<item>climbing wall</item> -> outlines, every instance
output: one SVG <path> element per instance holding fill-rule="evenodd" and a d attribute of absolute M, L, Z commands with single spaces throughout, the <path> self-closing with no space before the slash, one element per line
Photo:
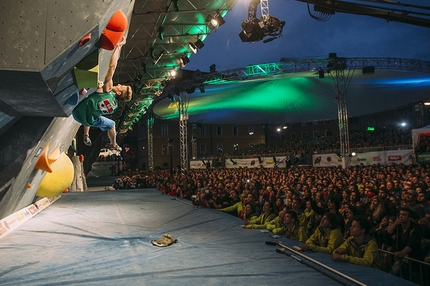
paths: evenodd
<path fill-rule="evenodd" d="M 129 22 L 135 1 L 125 0 L 107 0 L 89 1 L 83 0 L 61 1 L 42 0 L 36 1 L 19 1 L 7 0 L 0 3 L 0 44 L 2 48 L 0 54 L 0 210 L 0 219 L 32 203 L 45 176 L 49 171 L 35 167 L 45 149 L 49 158 L 48 164 L 55 164 L 54 160 L 67 150 L 80 126 L 70 115 L 77 103 L 94 91 L 98 78 L 104 78 L 112 51 L 104 46 L 102 39 L 106 29 L 115 29 L 108 38 L 113 46 L 122 34 L 127 35 L 127 25 L 112 25 L 113 16 L 125 19 Z M 90 88 L 86 95 L 78 95 L 83 86 Z"/>

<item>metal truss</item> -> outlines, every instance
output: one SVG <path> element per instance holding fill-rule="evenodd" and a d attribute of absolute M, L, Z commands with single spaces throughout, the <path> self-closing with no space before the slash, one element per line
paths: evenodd
<path fill-rule="evenodd" d="M 338 104 L 338 119 L 340 139 L 340 154 L 342 157 L 342 164 L 343 168 L 348 167 L 349 163 L 349 156 L 350 152 L 349 143 L 349 128 L 348 121 L 347 98 L 347 92 L 349 84 L 355 71 L 355 67 L 353 65 L 350 69 L 346 70 L 346 59 L 342 58 L 332 57 L 327 65 L 327 71 L 334 85 L 336 93 L 336 97 L 335 98 Z"/>
<path fill-rule="evenodd" d="M 253 65 L 225 71 L 206 74 L 186 80 L 174 86 L 169 86 L 163 89 L 163 94 L 159 97 L 161 98 L 174 93 L 174 89 L 180 88 L 184 90 L 188 87 L 197 87 L 201 85 L 209 85 L 229 83 L 229 82 L 254 78 L 263 78 L 269 76 L 292 73 L 323 70 L 325 73 L 330 71 L 331 58 L 322 58 L 302 60 L 290 59 L 283 58 L 280 62 Z M 402 70 L 426 73 L 430 73 L 430 61 L 393 58 L 340 58 L 344 63 L 344 70 L 351 70 L 360 69 L 371 66 L 376 69 L 389 70 Z"/>
<path fill-rule="evenodd" d="M 150 115 L 148 115 L 147 123 L 148 141 L 148 165 L 149 171 L 153 171 L 154 169 L 154 161 L 153 142 L 153 132 L 154 118 Z"/>
<path fill-rule="evenodd" d="M 192 159 L 196 159 L 197 157 L 197 124 L 193 124 L 192 127 L 192 141 L 191 139 L 192 147 Z"/>
<path fill-rule="evenodd" d="M 179 112 L 179 119 L 180 141 L 180 151 L 181 173 L 183 175 L 185 175 L 188 169 L 188 151 L 187 136 L 188 132 L 187 128 L 188 118 L 188 108 L 190 97 L 190 95 L 185 92 L 181 92 L 178 98 L 178 103 L 177 107 Z"/>

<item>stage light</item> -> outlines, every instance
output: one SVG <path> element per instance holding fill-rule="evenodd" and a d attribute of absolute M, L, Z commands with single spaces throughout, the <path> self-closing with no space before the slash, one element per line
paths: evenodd
<path fill-rule="evenodd" d="M 264 40 L 263 43 L 267 43 L 272 41 L 282 36 L 283 27 L 285 26 L 285 21 L 281 21 L 277 18 L 269 15 L 266 21 L 263 17 L 259 18 L 246 19 L 241 25 L 242 30 L 239 35 L 240 39 L 244 42 L 256 42 L 262 40 L 265 36 L 270 36 L 270 38 Z"/>
<path fill-rule="evenodd" d="M 163 55 L 164 54 L 164 50 L 162 50 L 154 60 L 153 63 L 153 65 L 156 65 Z"/>
<path fill-rule="evenodd" d="M 157 30 L 158 34 L 158 38 L 161 40 L 164 40 L 164 28 L 165 27 L 159 26 Z"/>
<path fill-rule="evenodd" d="M 204 43 L 199 39 L 197 41 L 193 43 L 191 42 L 189 42 L 189 46 L 193 53 L 195 54 L 199 51 L 198 50 L 204 47 Z"/>
<path fill-rule="evenodd" d="M 223 18 L 220 14 L 219 10 L 217 10 L 216 14 L 213 16 L 209 14 L 206 19 L 205 21 L 208 22 L 208 25 L 210 29 L 217 29 L 224 24 L 225 24 L 225 20 Z"/>
<path fill-rule="evenodd" d="M 169 77 L 175 78 L 173 77 L 175 77 L 177 73 L 176 70 L 170 70 L 168 73 Z"/>
<path fill-rule="evenodd" d="M 183 56 L 179 58 L 178 57 L 178 62 L 181 67 L 185 67 L 186 64 L 190 62 L 190 59 L 185 55 Z"/>
<path fill-rule="evenodd" d="M 195 54 L 198 52 L 198 48 L 197 47 L 194 43 L 190 42 L 189 41 L 189 46 L 192 52 Z"/>

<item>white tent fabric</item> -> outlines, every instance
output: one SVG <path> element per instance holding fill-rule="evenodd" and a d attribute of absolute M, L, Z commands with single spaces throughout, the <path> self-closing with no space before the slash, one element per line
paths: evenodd
<path fill-rule="evenodd" d="M 427 125 L 427 126 L 420 128 L 416 129 L 412 129 L 412 140 L 414 152 L 416 151 L 416 148 L 420 142 L 420 138 L 423 136 L 430 136 L 430 125 Z"/>

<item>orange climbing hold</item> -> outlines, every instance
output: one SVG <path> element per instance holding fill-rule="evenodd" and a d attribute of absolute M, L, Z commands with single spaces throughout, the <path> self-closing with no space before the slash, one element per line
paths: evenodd
<path fill-rule="evenodd" d="M 117 11 L 111 18 L 106 27 L 102 32 L 101 41 L 101 48 L 108 50 L 113 50 L 117 45 L 121 39 L 124 33 L 127 28 L 128 23 L 126 15 L 121 11 Z"/>
<path fill-rule="evenodd" d="M 83 46 L 91 40 L 91 33 L 88 34 L 80 40 L 78 46 L 81 47 Z"/>
<path fill-rule="evenodd" d="M 52 173 L 52 169 L 48 160 L 48 156 L 49 144 L 47 144 L 40 155 L 35 167 L 35 168 L 48 172 Z"/>
<path fill-rule="evenodd" d="M 60 151 L 59 147 L 57 147 L 51 154 L 47 159 L 50 164 L 58 160 L 59 159 L 61 154 Z"/>
<path fill-rule="evenodd" d="M 48 157 L 49 144 L 50 143 L 48 143 L 43 150 L 39 156 L 39 158 L 37 162 L 35 168 L 51 173 L 52 173 L 53 169 L 50 165 L 59 159 L 61 155 L 59 147 L 57 147 Z"/>

